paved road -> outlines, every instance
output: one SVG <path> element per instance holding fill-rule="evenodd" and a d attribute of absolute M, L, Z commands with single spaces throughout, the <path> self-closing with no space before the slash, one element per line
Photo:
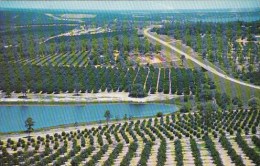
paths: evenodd
<path fill-rule="evenodd" d="M 258 89 L 260 90 L 260 86 L 257 86 L 252 84 L 246 83 L 242 81 L 232 78 L 226 75 L 221 73 L 212 67 L 209 66 L 204 64 L 205 63 L 201 62 L 193 57 L 187 54 L 181 50 L 175 47 L 159 38 L 154 36 L 153 34 L 149 33 L 152 28 L 153 27 L 148 27 L 150 28 L 144 29 L 144 36 L 148 37 L 151 41 L 152 40 L 156 41 L 165 46 L 179 53 L 180 54 L 185 55 L 185 58 L 188 59 L 189 59 L 200 66 L 213 73 L 214 74 L 218 75 L 218 76 L 230 81 L 231 81 L 238 84 L 246 86 L 251 88 Z"/>

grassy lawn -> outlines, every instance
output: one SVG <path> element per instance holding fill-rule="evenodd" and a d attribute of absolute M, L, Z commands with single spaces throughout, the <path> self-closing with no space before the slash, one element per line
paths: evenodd
<path fill-rule="evenodd" d="M 194 69 L 194 62 L 188 59 L 187 61 L 186 59 L 186 62 L 189 68 Z M 181 61 L 180 62 L 181 64 Z"/>

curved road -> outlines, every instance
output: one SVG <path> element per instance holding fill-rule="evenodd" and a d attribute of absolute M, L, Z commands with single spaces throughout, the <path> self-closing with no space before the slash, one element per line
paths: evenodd
<path fill-rule="evenodd" d="M 226 75 L 219 72 L 213 68 L 207 65 L 206 65 L 198 60 L 187 54 L 179 49 L 164 41 L 159 38 L 156 37 L 149 33 L 149 31 L 153 28 L 151 27 L 150 27 L 144 30 L 144 36 L 148 37 L 150 39 L 154 40 L 167 47 L 185 56 L 186 59 L 189 59 L 200 66 L 213 73 L 214 74 L 218 75 L 218 76 L 230 81 L 231 81 L 238 84 L 246 86 L 252 88 L 260 90 L 260 86 L 258 86 L 243 82 L 236 79 L 230 77 Z"/>

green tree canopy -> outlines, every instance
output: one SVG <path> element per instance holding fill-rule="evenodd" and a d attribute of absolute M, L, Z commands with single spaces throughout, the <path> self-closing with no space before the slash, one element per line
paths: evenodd
<path fill-rule="evenodd" d="M 144 89 L 142 84 L 133 84 L 130 89 L 129 93 L 129 97 L 134 97 L 139 98 L 146 97 L 147 95 L 147 94 Z"/>
<path fill-rule="evenodd" d="M 25 122 L 25 127 L 28 129 L 26 130 L 29 134 L 30 137 L 30 133 L 34 131 L 33 127 L 35 122 L 33 120 L 31 117 L 28 117 Z"/>
<path fill-rule="evenodd" d="M 249 99 L 248 104 L 248 105 L 250 108 L 251 109 L 255 110 L 259 108 L 260 102 L 258 98 L 252 97 L 254 98 Z"/>
<path fill-rule="evenodd" d="M 106 117 L 107 125 L 108 123 L 111 118 L 111 114 L 109 110 L 106 110 L 105 114 L 104 115 L 105 119 Z"/>

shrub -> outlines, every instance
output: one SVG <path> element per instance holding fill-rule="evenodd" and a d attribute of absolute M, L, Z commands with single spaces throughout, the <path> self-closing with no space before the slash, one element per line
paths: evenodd
<path fill-rule="evenodd" d="M 183 105 L 180 109 L 181 114 L 182 113 L 186 113 L 189 112 L 189 107 L 187 105 Z"/>
<path fill-rule="evenodd" d="M 194 157 L 195 161 L 195 165 L 198 166 L 202 166 L 202 161 L 200 151 L 197 146 L 197 144 L 195 140 L 194 139 L 190 139 L 191 148 L 193 157 Z"/>
<path fill-rule="evenodd" d="M 152 146 L 152 142 L 147 142 L 145 145 L 144 149 L 142 150 L 141 157 L 139 161 L 138 165 L 142 165 L 142 166 L 147 164 L 147 162 L 151 153 Z"/>
<path fill-rule="evenodd" d="M 129 97 L 142 98 L 147 96 L 147 94 L 145 90 L 144 89 L 142 84 L 133 84 L 130 89 L 129 93 Z"/>
<path fill-rule="evenodd" d="M 152 87 L 150 91 L 151 94 L 155 94 L 156 92 L 156 88 L 154 87 Z"/>
<path fill-rule="evenodd" d="M 224 166 L 220 157 L 220 155 L 218 151 L 216 149 L 213 142 L 212 142 L 211 138 L 207 135 L 205 135 L 204 138 L 205 144 L 206 142 L 206 147 L 209 151 L 211 154 L 215 164 L 218 166 Z"/>
<path fill-rule="evenodd" d="M 158 150 L 157 157 L 157 166 L 163 166 L 166 161 L 166 143 L 165 139 L 162 139 L 160 146 Z"/>
<path fill-rule="evenodd" d="M 177 161 L 177 165 L 181 166 L 182 164 L 183 166 L 183 160 L 182 147 L 181 142 L 179 139 L 174 142 L 175 146 L 175 160 Z"/>
<path fill-rule="evenodd" d="M 260 149 L 260 138 L 256 137 L 258 136 L 253 136 L 252 139 L 253 142 L 256 146 L 257 147 Z"/>
<path fill-rule="evenodd" d="M 123 144 L 121 143 L 117 145 L 112 152 L 108 157 L 108 158 L 104 163 L 105 166 L 109 166 L 113 165 L 114 161 L 114 159 L 116 159 L 120 153 L 121 153 L 123 148 Z"/>
<path fill-rule="evenodd" d="M 162 117 L 163 115 L 163 113 L 161 112 L 159 112 L 155 115 L 158 117 Z"/>
<path fill-rule="evenodd" d="M 252 110 L 255 110 L 259 107 L 260 103 L 259 99 L 254 97 L 250 99 L 249 98 L 248 105 Z"/>
<path fill-rule="evenodd" d="M 129 166 L 130 164 L 131 159 L 134 157 L 134 153 L 137 151 L 138 145 L 137 143 L 131 143 L 129 147 L 129 149 L 127 153 L 122 160 L 120 164 L 120 166 Z"/>
<path fill-rule="evenodd" d="M 184 102 L 187 102 L 188 100 L 188 96 L 186 95 L 184 95 Z"/>

